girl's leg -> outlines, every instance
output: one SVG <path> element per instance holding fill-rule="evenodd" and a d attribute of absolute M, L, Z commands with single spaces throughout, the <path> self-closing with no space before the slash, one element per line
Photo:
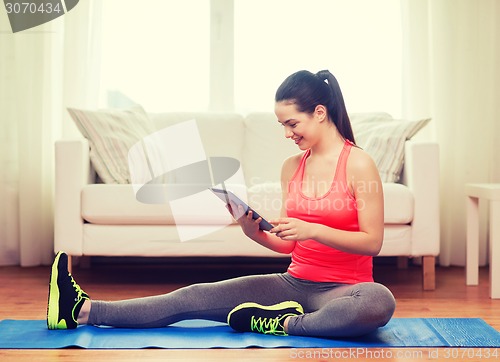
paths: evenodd
<path fill-rule="evenodd" d="M 314 292 L 312 287 L 308 288 L 311 297 L 308 303 L 303 304 L 305 314 L 290 318 L 288 325 L 288 334 L 293 335 L 299 335 L 323 337 L 344 337 L 364 335 L 386 324 L 392 316 L 395 309 L 395 300 L 392 294 L 385 286 L 375 283 L 360 283 L 353 285 L 339 285 L 327 291 Z"/>
<path fill-rule="evenodd" d="M 163 327 L 184 319 L 204 319 L 222 322 L 226 322 L 227 315 L 235 307 L 242 303 L 250 301 L 265 305 L 276 304 L 288 300 L 296 300 L 297 293 L 284 279 L 280 274 L 242 277 L 214 283 L 208 283 L 191 285 L 163 295 L 113 302 L 96 301 L 92 299 L 88 324 L 133 328 L 140 328 Z"/>

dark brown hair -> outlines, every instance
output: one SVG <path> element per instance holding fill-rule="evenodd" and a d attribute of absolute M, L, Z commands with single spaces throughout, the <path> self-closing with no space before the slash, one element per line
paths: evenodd
<path fill-rule="evenodd" d="M 301 70 L 287 77 L 277 90 L 275 97 L 275 102 L 285 101 L 289 101 L 295 104 L 300 112 L 312 114 L 318 105 L 323 105 L 327 110 L 329 117 L 336 127 L 343 138 L 355 143 L 354 137 L 341 90 L 337 80 L 328 70 L 322 70 L 315 74 L 305 70 Z"/>

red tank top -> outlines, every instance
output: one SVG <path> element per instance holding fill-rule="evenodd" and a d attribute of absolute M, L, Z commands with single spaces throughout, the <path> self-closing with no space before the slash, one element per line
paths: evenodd
<path fill-rule="evenodd" d="M 339 157 L 333 181 L 329 190 L 326 194 L 318 198 L 308 197 L 302 193 L 302 183 L 307 159 L 310 154 L 310 149 L 305 152 L 298 167 L 288 185 L 288 193 L 286 203 L 287 217 L 297 218 L 308 222 L 322 224 L 337 229 L 351 231 L 359 231 L 357 208 L 356 201 L 348 186 L 346 174 L 346 163 L 352 147 L 352 142 L 346 141 Z M 297 278 L 320 282 L 334 282 L 350 284 L 373 281 L 372 270 L 372 256 L 345 253 L 310 239 L 301 242 L 297 242 L 292 253 L 292 260 L 287 272 Z"/>

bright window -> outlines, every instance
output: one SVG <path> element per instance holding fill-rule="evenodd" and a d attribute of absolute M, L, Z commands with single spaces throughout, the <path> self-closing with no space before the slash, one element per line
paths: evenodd
<path fill-rule="evenodd" d="M 209 95 L 209 0 L 184 0 L 180 1 L 150 0 L 104 0 L 102 4 L 102 43 L 101 86 L 100 93 L 101 105 L 107 106 L 109 92 L 119 93 L 140 104 L 148 111 L 153 112 L 187 110 L 204 110 L 208 109 Z M 111 103 L 117 103 L 115 98 Z"/>
<path fill-rule="evenodd" d="M 234 109 L 226 110 L 245 113 L 255 111 L 272 111 L 275 90 L 286 76 L 300 69 L 315 71 L 327 68 L 339 79 L 349 112 L 374 111 L 386 111 L 397 117 L 401 115 L 401 61 L 402 56 L 400 0 L 234 0 L 234 9 L 226 4 L 229 0 L 107 0 L 102 3 L 102 19 L 101 106 L 109 105 L 109 95 L 114 94 L 111 104 L 127 98 L 142 105 L 149 112 L 174 111 L 210 111 L 210 89 L 220 97 L 234 89 Z M 227 59 L 227 54 L 211 44 L 218 31 L 232 32 L 234 36 L 226 48 L 235 59 Z M 234 64 L 233 80 L 210 68 L 210 56 L 216 64 Z M 219 28 L 215 25 L 220 23 L 235 24 Z M 229 99 L 225 107 L 233 108 L 233 101 Z M 210 11 L 216 5 L 216 12 Z"/>
<path fill-rule="evenodd" d="M 385 111 L 399 117 L 401 111 L 401 20 L 399 0 L 271 0 L 235 0 L 235 100 L 236 108 L 248 111 L 255 110 L 272 110 L 275 90 L 286 76 L 302 68 L 315 72 L 324 69 L 329 69 L 337 78 L 343 91 L 348 111 Z"/>

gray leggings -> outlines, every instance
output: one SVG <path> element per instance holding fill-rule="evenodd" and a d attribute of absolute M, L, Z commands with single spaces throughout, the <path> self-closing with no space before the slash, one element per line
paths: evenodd
<path fill-rule="evenodd" d="M 345 337 L 366 334 L 386 324 L 392 316 L 395 308 L 395 300 L 392 294 L 385 286 L 375 283 L 362 283 L 351 285 L 346 284 L 315 282 L 295 278 L 287 273 L 247 276 L 214 283 L 194 284 L 163 295 L 114 302 L 92 301 L 88 324 L 133 328 L 146 328 L 163 327 L 182 320 L 193 319 L 202 319 L 222 322 L 226 322 L 228 313 L 235 307 L 244 302 L 254 302 L 264 305 L 270 305 L 290 300 L 300 303 L 303 307 L 305 314 L 290 319 L 288 329 L 290 335 L 326 337 Z"/>

